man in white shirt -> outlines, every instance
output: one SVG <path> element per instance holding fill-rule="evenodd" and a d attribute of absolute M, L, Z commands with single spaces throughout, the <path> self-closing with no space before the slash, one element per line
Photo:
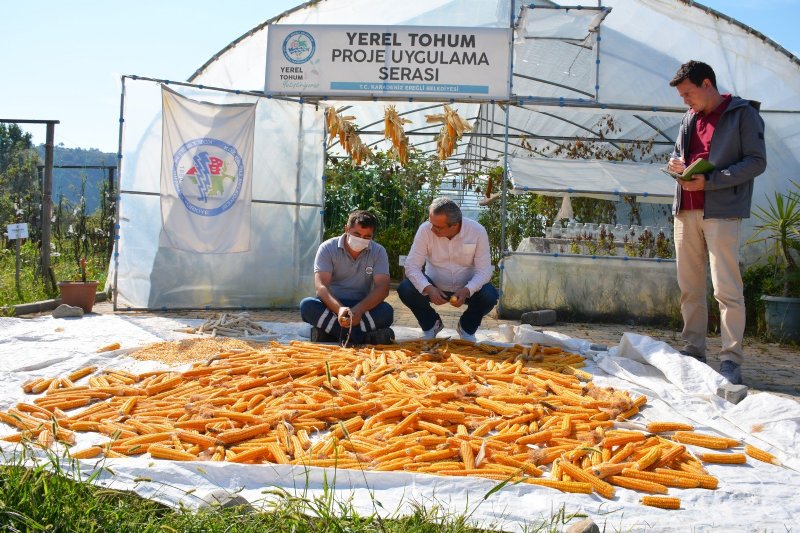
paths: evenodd
<path fill-rule="evenodd" d="M 401 300 L 412 311 L 421 327 L 424 339 L 433 339 L 443 327 L 441 318 L 431 305 L 442 305 L 448 303 L 456 307 L 467 306 L 456 328 L 461 338 L 475 342 L 475 334 L 483 318 L 497 304 L 498 292 L 490 282 L 493 269 L 490 258 L 489 243 L 486 230 L 476 221 L 463 218 L 459 206 L 449 198 L 441 197 L 434 200 L 429 208 L 429 220 L 420 225 L 405 262 L 405 278 L 396 289 Z"/>

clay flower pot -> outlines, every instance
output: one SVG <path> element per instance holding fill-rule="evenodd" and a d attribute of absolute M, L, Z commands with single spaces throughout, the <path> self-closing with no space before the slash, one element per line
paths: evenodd
<path fill-rule="evenodd" d="M 61 295 L 62 303 L 72 306 L 81 307 L 85 313 L 90 313 L 95 302 L 98 281 L 61 281 L 58 285 Z"/>

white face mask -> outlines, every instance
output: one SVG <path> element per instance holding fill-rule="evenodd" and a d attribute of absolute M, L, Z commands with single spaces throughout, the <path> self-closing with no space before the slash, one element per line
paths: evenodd
<path fill-rule="evenodd" d="M 357 253 L 362 251 L 369 246 L 370 240 L 362 238 L 349 234 L 347 236 L 347 244 L 353 251 Z"/>

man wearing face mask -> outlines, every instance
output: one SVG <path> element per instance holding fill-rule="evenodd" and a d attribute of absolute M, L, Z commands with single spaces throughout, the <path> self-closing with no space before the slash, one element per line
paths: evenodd
<path fill-rule="evenodd" d="M 342 235 L 323 242 L 318 248 L 314 267 L 317 298 L 306 298 L 300 302 L 300 311 L 302 319 L 311 325 L 311 342 L 339 342 L 349 339 L 349 344 L 388 344 L 394 339 L 394 333 L 389 326 L 393 323 L 393 308 L 383 300 L 388 296 L 390 283 L 388 256 L 385 248 L 372 240 L 378 223 L 376 217 L 368 211 L 359 210 L 350 214 Z"/>

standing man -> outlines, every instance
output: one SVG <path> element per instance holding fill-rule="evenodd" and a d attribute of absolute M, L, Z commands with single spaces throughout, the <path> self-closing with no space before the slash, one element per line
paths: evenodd
<path fill-rule="evenodd" d="M 388 296 L 390 283 L 388 256 L 385 248 L 372 239 L 377 226 L 377 218 L 368 211 L 358 210 L 349 215 L 343 235 L 329 239 L 320 245 L 315 258 L 314 270 L 317 298 L 304 298 L 299 305 L 302 320 L 311 324 L 311 342 L 336 342 L 349 340 L 349 344 L 389 344 L 394 338 L 394 333 L 389 326 L 393 323 L 393 308 L 383 300 Z"/>
<path fill-rule="evenodd" d="M 721 350 L 720 374 L 733 384 L 741 384 L 742 345 L 745 325 L 745 310 L 742 280 L 739 265 L 739 242 L 742 218 L 749 218 L 754 181 L 766 168 L 766 151 L 764 137 L 764 123 L 759 114 L 760 103 L 718 92 L 714 70 L 709 65 L 696 61 L 689 61 L 681 66 L 670 83 L 690 108 L 683 117 L 672 157 L 668 164 L 670 171 L 679 172 L 699 158 L 705 158 L 716 167 L 706 174 L 695 174 L 690 181 L 678 180 L 673 207 L 677 274 L 681 295 L 681 312 L 684 323 L 682 338 L 685 344 L 681 353 L 705 362 L 707 324 L 706 281 L 709 261 L 714 294 L 720 308 Z"/>
<path fill-rule="evenodd" d="M 442 305 L 448 302 L 455 307 L 468 306 L 458 322 L 457 331 L 462 339 L 475 342 L 475 334 L 483 318 L 497 304 L 498 292 L 490 282 L 492 270 L 487 232 L 478 222 L 463 218 L 459 206 L 449 198 L 441 197 L 434 200 L 429 208 L 429 220 L 419 227 L 405 262 L 405 278 L 396 289 L 402 302 L 411 309 L 422 329 L 424 339 L 433 339 L 443 327 L 441 318 L 430 304 Z"/>

